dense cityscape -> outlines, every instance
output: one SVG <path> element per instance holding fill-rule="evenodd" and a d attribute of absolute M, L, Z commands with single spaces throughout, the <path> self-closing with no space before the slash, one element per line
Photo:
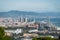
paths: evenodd
<path fill-rule="evenodd" d="M 58 27 L 57 27 L 50 22 L 50 18 L 48 16 L 46 21 L 36 21 L 36 19 L 34 17 L 33 19 L 25 17 L 17 17 L 17 19 L 15 18 L 8 17 L 6 18 L 0 18 L 0 26 L 6 29 L 4 30 L 6 34 L 7 35 L 13 37 L 13 40 L 16 40 L 14 39 L 19 40 L 31 40 L 35 37 L 38 37 L 36 38 L 41 37 L 46 37 L 57 38 L 58 40 L 60 33 L 60 28 Z"/>

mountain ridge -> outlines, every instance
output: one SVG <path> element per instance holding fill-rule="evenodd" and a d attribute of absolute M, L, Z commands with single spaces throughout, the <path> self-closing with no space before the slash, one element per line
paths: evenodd
<path fill-rule="evenodd" d="M 36 12 L 32 12 L 22 11 L 18 11 L 14 10 L 12 11 L 4 12 L 0 12 L 0 17 L 10 17 L 14 16 L 12 17 L 19 16 L 24 15 L 22 16 L 26 15 L 37 16 L 60 16 L 60 12 L 44 12 L 40 13 Z"/>

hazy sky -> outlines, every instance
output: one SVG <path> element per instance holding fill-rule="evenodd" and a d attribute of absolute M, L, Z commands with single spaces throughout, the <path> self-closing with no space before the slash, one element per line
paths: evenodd
<path fill-rule="evenodd" d="M 25 11 L 29 11 L 42 12 L 60 12 L 60 0 L 0 0 L 0 11 L 7 11 L 14 10 Z"/>

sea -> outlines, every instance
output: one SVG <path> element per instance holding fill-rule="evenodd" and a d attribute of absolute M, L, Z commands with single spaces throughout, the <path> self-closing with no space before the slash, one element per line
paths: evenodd
<path fill-rule="evenodd" d="M 50 19 L 46 18 L 37 18 L 34 20 L 39 21 L 49 21 L 54 25 L 58 27 L 60 27 L 60 18 L 48 18 Z"/>

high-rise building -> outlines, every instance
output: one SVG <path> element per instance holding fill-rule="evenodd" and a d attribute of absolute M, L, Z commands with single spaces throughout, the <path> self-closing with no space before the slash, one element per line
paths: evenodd
<path fill-rule="evenodd" d="M 25 22 L 28 22 L 28 18 L 27 19 L 26 17 Z"/>

